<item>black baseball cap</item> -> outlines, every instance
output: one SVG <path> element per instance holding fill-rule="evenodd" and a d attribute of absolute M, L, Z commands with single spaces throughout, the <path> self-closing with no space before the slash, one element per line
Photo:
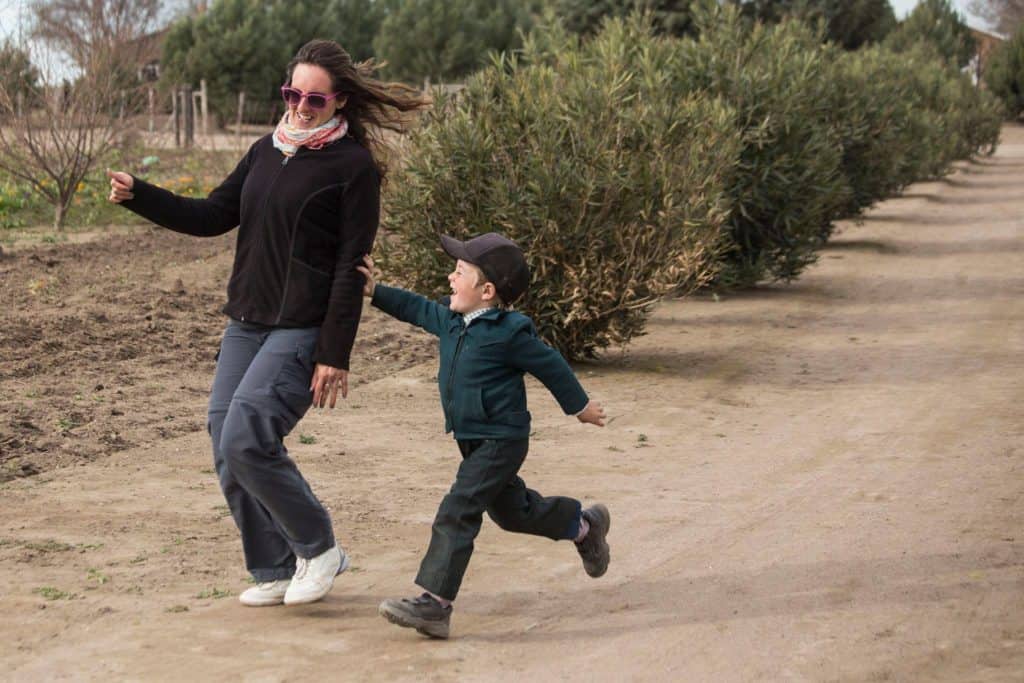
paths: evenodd
<path fill-rule="evenodd" d="M 470 239 L 463 242 L 445 235 L 441 235 L 441 243 L 445 252 L 453 258 L 459 259 L 479 267 L 490 282 L 494 284 L 496 290 L 504 304 L 511 304 L 528 289 L 530 278 L 529 269 L 522 250 L 516 243 L 500 234 L 491 232 Z"/>

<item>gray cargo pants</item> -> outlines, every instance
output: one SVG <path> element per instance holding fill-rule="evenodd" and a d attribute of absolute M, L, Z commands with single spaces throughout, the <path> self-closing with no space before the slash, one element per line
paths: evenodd
<path fill-rule="evenodd" d="M 320 328 L 269 328 L 231 320 L 223 336 L 209 405 L 208 430 L 212 441 L 214 462 L 220 485 L 241 535 L 247 569 L 258 583 L 289 578 L 294 574 L 296 556 L 310 559 L 335 545 L 330 517 L 288 455 L 283 440 L 310 407 L 313 398 L 309 389 L 313 371 L 312 355 Z"/>

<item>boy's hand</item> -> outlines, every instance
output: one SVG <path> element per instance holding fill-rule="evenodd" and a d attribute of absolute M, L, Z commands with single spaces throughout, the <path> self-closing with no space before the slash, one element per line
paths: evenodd
<path fill-rule="evenodd" d="M 374 268 L 374 263 L 372 259 L 369 255 L 364 255 L 363 260 L 365 265 L 361 266 L 356 266 L 357 270 L 364 275 L 365 281 L 363 291 L 364 297 L 372 297 L 374 292 L 375 285 Z"/>
<path fill-rule="evenodd" d="M 600 427 L 604 427 L 605 413 L 602 406 L 595 401 L 591 400 L 586 406 L 583 411 L 576 416 L 580 422 L 593 424 Z"/>

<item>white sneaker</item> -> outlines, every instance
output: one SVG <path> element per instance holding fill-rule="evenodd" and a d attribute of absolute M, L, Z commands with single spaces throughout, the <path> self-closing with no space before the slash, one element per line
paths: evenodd
<path fill-rule="evenodd" d="M 332 589 L 335 576 L 345 571 L 350 564 L 347 555 L 336 545 L 318 556 L 309 559 L 297 558 L 295 573 L 287 589 L 283 600 L 285 605 L 290 605 L 310 603 L 321 599 Z"/>
<path fill-rule="evenodd" d="M 291 579 L 283 579 L 268 582 L 260 583 L 248 589 L 239 595 L 239 601 L 244 605 L 257 607 L 278 605 L 283 603 L 285 598 L 286 592 L 291 582 Z"/>

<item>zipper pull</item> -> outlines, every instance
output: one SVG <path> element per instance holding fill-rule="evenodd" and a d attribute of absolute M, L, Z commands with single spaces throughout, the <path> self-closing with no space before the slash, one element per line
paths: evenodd
<path fill-rule="evenodd" d="M 284 160 L 283 158 L 281 165 L 283 166 L 286 166 L 290 158 L 289 156 L 284 156 Z"/>

